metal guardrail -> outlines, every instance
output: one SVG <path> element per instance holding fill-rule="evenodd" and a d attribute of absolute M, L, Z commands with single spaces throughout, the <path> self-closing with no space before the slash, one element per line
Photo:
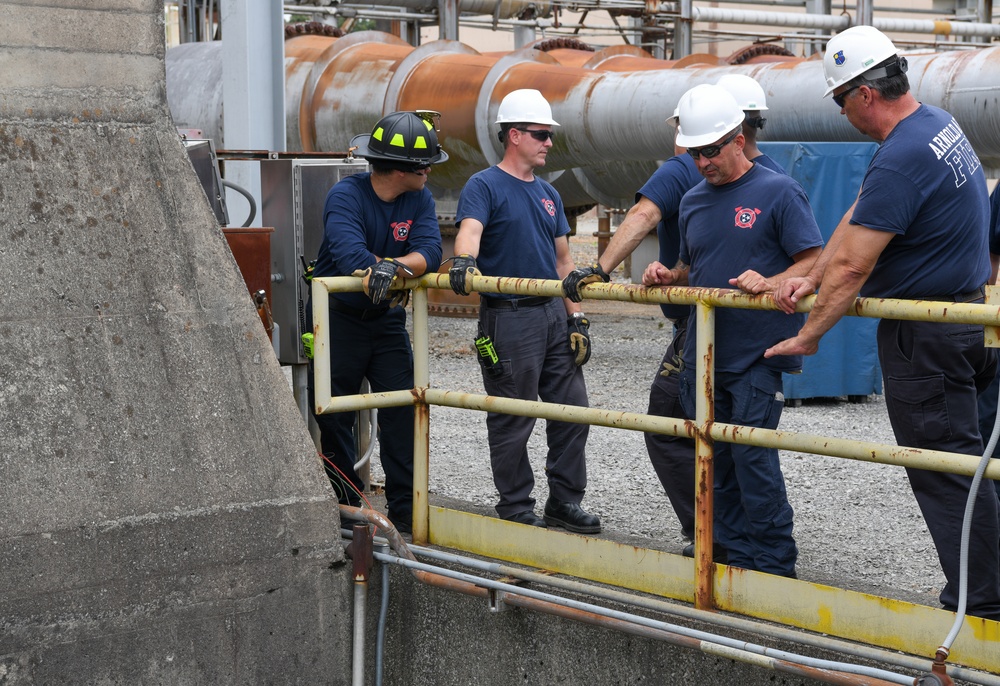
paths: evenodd
<path fill-rule="evenodd" d="M 359 277 L 314 278 L 312 282 L 316 412 L 323 413 L 414 404 L 415 416 L 413 542 L 429 543 L 695 604 L 697 609 L 729 612 L 933 659 L 936 648 L 954 623 L 954 612 L 834 587 L 715 564 L 712 560 L 712 442 L 720 441 L 969 475 L 975 473 L 980 457 L 904 447 L 713 422 L 712 369 L 705 366 L 709 347 L 714 344 L 714 308 L 776 309 L 770 296 L 753 296 L 726 289 L 654 288 L 616 284 L 591 284 L 584 289 L 585 298 L 655 304 L 664 303 L 695 305 L 698 330 L 696 418 L 689 420 L 482 395 L 429 388 L 427 288 L 450 289 L 448 275 L 437 273 L 403 281 L 413 292 L 414 389 L 331 398 L 330 383 L 328 293 L 361 290 Z M 498 412 L 694 438 L 696 442 L 696 555 L 693 560 L 673 554 L 557 531 L 518 526 L 502 520 L 429 505 L 429 407 L 433 405 Z M 996 305 L 858 298 L 848 314 L 853 316 L 985 324 L 987 345 L 1000 348 L 1000 310 Z M 967 616 L 951 653 L 951 661 L 1000 676 L 1000 622 Z M 474 276 L 467 282 L 471 291 L 562 297 L 562 282 Z M 992 459 L 984 476 L 1000 481 L 1000 459 Z M 987 303 L 1000 301 L 1000 287 L 987 287 Z M 809 312 L 815 297 L 800 300 L 797 311 Z"/>

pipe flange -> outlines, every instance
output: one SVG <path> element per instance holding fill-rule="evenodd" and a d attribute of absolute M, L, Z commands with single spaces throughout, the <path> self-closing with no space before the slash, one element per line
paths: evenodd
<path fill-rule="evenodd" d="M 726 63 L 732 65 L 742 65 L 758 57 L 771 56 L 796 58 L 794 54 L 783 47 L 772 43 L 757 43 L 735 51 L 726 59 Z"/>
<path fill-rule="evenodd" d="M 499 105 L 492 107 L 494 89 L 511 68 L 518 64 L 531 62 L 558 65 L 558 61 L 546 53 L 529 48 L 525 48 L 500 58 L 490 69 L 484 78 L 476 101 L 475 114 L 476 133 L 480 148 L 490 166 L 497 164 L 503 159 L 503 148 L 495 134 L 494 123 Z"/>
<path fill-rule="evenodd" d="M 539 39 L 531 43 L 526 47 L 543 52 L 547 52 L 551 50 L 564 49 L 578 50 L 590 52 L 595 52 L 594 47 L 576 38 L 567 37 L 561 38 L 545 38 Z"/>
<path fill-rule="evenodd" d="M 284 27 L 285 40 L 299 36 L 306 35 L 318 35 L 339 38 L 345 35 L 344 31 L 338 27 L 316 21 L 288 24 Z"/>

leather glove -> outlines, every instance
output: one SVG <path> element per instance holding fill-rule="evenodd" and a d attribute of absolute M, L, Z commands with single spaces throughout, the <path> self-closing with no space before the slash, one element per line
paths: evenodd
<path fill-rule="evenodd" d="M 590 359 L 591 349 L 589 330 L 589 320 L 581 314 L 567 318 L 567 323 L 569 331 L 569 344 L 575 356 L 574 362 L 578 366 L 582 366 Z"/>
<path fill-rule="evenodd" d="M 574 302 L 580 302 L 582 299 L 582 295 L 579 290 L 581 286 L 599 281 L 606 283 L 610 282 L 610 275 L 605 272 L 597 262 L 587 267 L 578 267 L 567 275 L 562 282 L 565 296 Z"/>
<path fill-rule="evenodd" d="M 363 270 L 354 271 L 353 276 L 362 276 L 362 286 L 365 293 L 374 304 L 378 305 L 384 300 L 395 277 L 396 271 L 401 265 L 391 258 L 384 258 L 373 266 Z"/>
<path fill-rule="evenodd" d="M 470 274 L 473 275 L 481 275 L 481 273 L 477 268 L 475 258 L 468 254 L 461 254 L 452 258 L 453 263 L 449 271 L 450 284 L 454 292 L 459 295 L 469 295 L 466 286 L 466 276 Z"/>
<path fill-rule="evenodd" d="M 674 354 L 669 361 L 664 361 L 662 364 L 663 369 L 660 371 L 660 375 L 666 377 L 676 374 L 678 374 L 684 370 L 684 364 L 682 358 L 676 354 Z"/>

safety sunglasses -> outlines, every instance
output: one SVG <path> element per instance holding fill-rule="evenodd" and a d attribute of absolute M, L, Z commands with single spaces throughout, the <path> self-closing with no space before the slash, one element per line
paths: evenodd
<path fill-rule="evenodd" d="M 423 171 L 430 169 L 431 165 L 427 164 L 425 165 L 419 165 L 411 167 L 405 170 L 410 173 L 421 175 Z"/>
<path fill-rule="evenodd" d="M 860 87 L 860 84 L 848 89 L 837 95 L 834 95 L 832 99 L 838 108 L 843 109 L 845 105 L 847 95 L 855 90 Z"/>
<path fill-rule="evenodd" d="M 722 149 L 736 138 L 741 133 L 741 129 L 736 129 L 733 133 L 720 143 L 716 145 L 709 145 L 696 148 L 688 148 L 687 151 L 690 156 L 696 160 L 703 156 L 709 159 L 714 158 L 719 155 Z"/>
<path fill-rule="evenodd" d="M 524 128 L 517 128 L 517 130 L 528 134 L 537 141 L 541 142 L 545 142 L 554 138 L 556 132 L 549 130 L 532 130 Z"/>

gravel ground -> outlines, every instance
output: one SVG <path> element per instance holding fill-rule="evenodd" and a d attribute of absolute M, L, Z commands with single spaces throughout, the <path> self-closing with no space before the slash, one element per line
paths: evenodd
<path fill-rule="evenodd" d="M 795 535 L 800 550 L 797 573 L 803 579 L 939 607 L 937 596 L 944 583 L 935 550 L 901 468 L 785 451 L 780 456 L 790 500 L 795 512 Z M 583 506 L 601 517 L 607 536 L 638 537 L 645 546 L 678 552 L 685 544 L 677 520 L 648 460 L 641 433 L 593 426 L 588 439 L 588 490 Z M 616 411 L 645 412 L 649 385 L 670 336 L 670 328 L 655 309 L 593 301 L 587 304 L 594 353 L 585 370 L 591 406 Z M 489 466 L 485 414 L 435 406 L 431 412 L 431 496 L 464 501 L 472 511 L 492 515 L 496 497 Z M 895 445 L 882 396 L 874 394 L 861 404 L 835 398 L 804 401 L 800 407 L 785 406 L 780 429 Z M 483 394 L 482 383 L 472 345 L 476 320 L 464 318 L 431 317 L 430 380 L 434 387 Z M 543 469 L 545 450 L 544 421 L 539 421 L 528 447 L 536 475 L 537 512 L 548 495 Z M 584 221 L 571 243 L 576 262 L 593 260 L 597 253 L 591 226 Z M 381 480 L 380 465 L 374 459 L 373 480 Z M 615 281 L 626 282 L 620 270 L 614 274 Z"/>

